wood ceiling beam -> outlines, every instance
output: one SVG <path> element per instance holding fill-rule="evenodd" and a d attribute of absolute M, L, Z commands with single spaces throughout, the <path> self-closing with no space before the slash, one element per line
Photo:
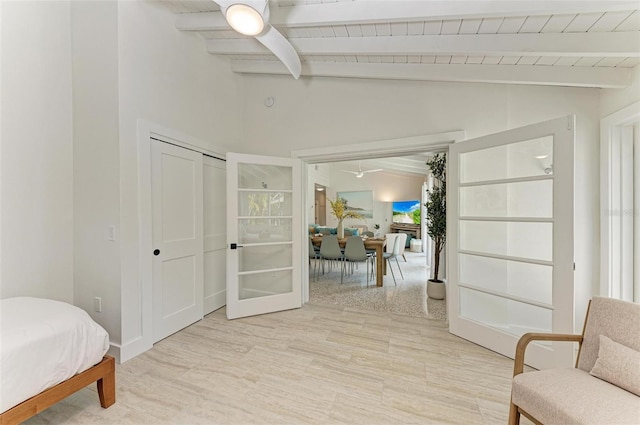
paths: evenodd
<path fill-rule="evenodd" d="M 631 68 L 564 67 L 557 66 L 495 65 L 469 65 L 411 64 L 363 63 L 342 63 L 304 62 L 302 66 L 302 76 L 313 76 L 407 80 L 517 84 L 564 86 L 598 88 L 625 88 L 631 83 Z M 231 67 L 234 72 L 260 74 L 276 74 L 289 75 L 288 70 L 278 61 L 231 60 Z"/>
<path fill-rule="evenodd" d="M 442 35 L 370 37 L 316 38 L 293 38 L 289 40 L 299 55 L 432 55 L 517 56 L 600 57 L 640 57 L 640 32 L 630 32 L 550 34 L 546 33 L 524 34 Z M 215 54 L 263 54 L 270 52 L 254 39 L 211 39 L 206 41 L 208 52 Z"/>
<path fill-rule="evenodd" d="M 270 23 L 275 26 L 296 27 L 369 24 L 387 22 L 408 22 L 491 17 L 502 17 L 588 13 L 634 10 L 638 9 L 638 1 L 568 1 L 562 0 L 546 1 L 416 1 L 395 0 L 391 1 L 355 1 L 291 6 L 287 7 L 270 7 Z M 230 28 L 221 12 L 177 14 L 175 26 L 181 30 L 207 31 L 226 30 Z"/>

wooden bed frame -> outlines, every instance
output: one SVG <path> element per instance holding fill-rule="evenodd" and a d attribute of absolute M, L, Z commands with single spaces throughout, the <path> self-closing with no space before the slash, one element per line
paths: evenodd
<path fill-rule="evenodd" d="M 113 357 L 105 355 L 102 361 L 83 372 L 76 375 L 63 382 L 40 393 L 6 411 L 0 415 L 0 425 L 7 425 L 18 424 L 41 412 L 47 408 L 92 383 L 97 381 L 97 388 L 101 406 L 107 408 L 115 403 L 115 361 Z"/>

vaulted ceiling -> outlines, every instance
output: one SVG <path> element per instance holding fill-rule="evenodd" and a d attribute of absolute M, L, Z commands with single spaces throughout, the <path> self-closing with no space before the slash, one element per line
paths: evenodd
<path fill-rule="evenodd" d="M 630 81 L 632 68 L 640 63 L 640 2 L 607 0 L 565 1 L 531 1 L 505 0 L 499 1 L 369 0 L 270 0 L 271 24 L 289 40 L 301 58 L 303 76 L 315 76 L 552 85 L 613 88 L 626 87 Z M 255 39 L 238 34 L 230 28 L 216 3 L 210 0 L 161 1 L 176 14 L 176 29 L 200 33 L 203 39 L 203 48 L 212 54 L 228 57 L 233 71 L 241 73 L 289 74 L 283 64 Z"/>

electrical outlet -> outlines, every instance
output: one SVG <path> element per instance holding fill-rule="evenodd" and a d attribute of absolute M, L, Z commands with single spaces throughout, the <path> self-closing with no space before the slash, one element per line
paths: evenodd
<path fill-rule="evenodd" d="M 94 308 L 95 312 L 102 312 L 102 302 L 101 297 L 94 297 Z"/>

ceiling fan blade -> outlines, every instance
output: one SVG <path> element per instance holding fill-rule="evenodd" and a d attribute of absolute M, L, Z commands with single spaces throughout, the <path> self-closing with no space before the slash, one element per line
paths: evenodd
<path fill-rule="evenodd" d="M 272 25 L 268 25 L 263 32 L 255 37 L 256 39 L 275 54 L 282 62 L 296 79 L 300 78 L 301 70 L 301 62 L 297 53 L 289 41 L 278 31 Z"/>
<path fill-rule="evenodd" d="M 354 174 L 356 175 L 360 173 L 359 172 L 348 170 L 341 170 L 341 171 Z"/>
<path fill-rule="evenodd" d="M 365 170 L 361 172 L 366 173 L 376 172 L 383 171 L 383 169 L 374 169 L 370 170 Z"/>

